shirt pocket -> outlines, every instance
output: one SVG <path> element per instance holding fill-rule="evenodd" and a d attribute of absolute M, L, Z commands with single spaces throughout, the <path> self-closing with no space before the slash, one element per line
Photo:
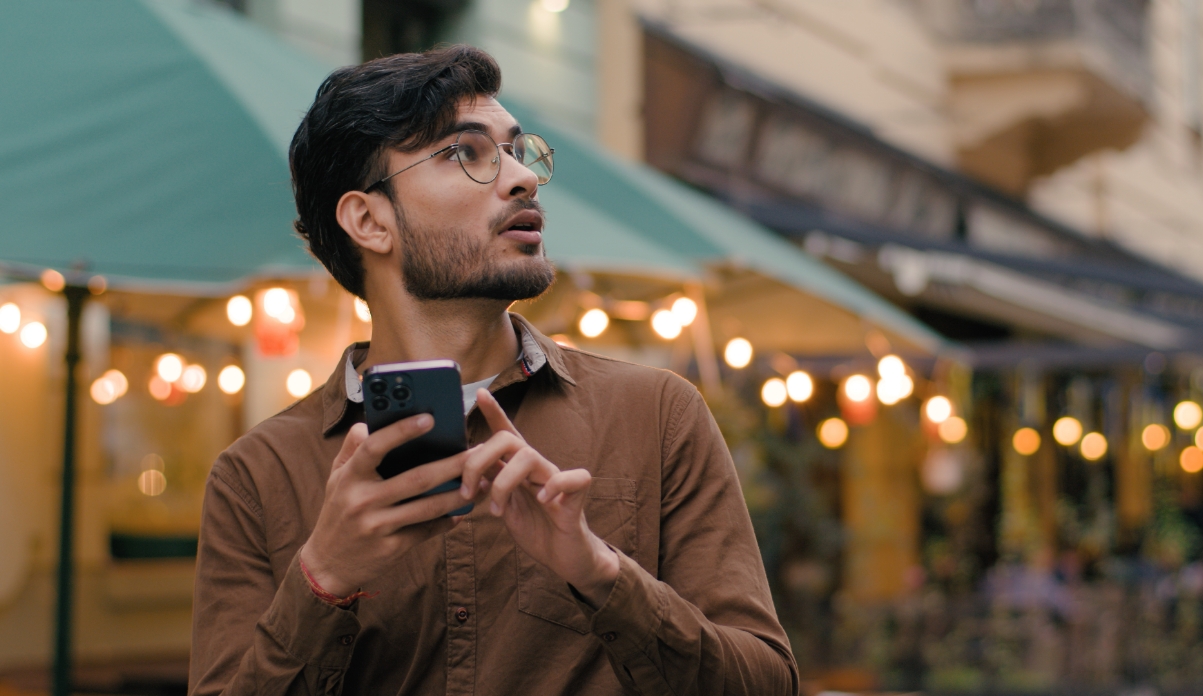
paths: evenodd
<path fill-rule="evenodd" d="M 583 634 L 589 633 L 589 621 L 583 614 L 565 581 L 523 552 L 520 548 L 516 548 L 518 609 L 523 613 L 540 618 Z M 594 478 L 586 502 L 585 515 L 590 528 L 597 536 L 629 556 L 633 555 L 637 549 L 636 500 L 637 483 L 633 480 L 618 478 Z"/>

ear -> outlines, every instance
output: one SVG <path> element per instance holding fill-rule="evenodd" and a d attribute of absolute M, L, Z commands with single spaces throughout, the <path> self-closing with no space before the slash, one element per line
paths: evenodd
<path fill-rule="evenodd" d="M 396 216 L 391 202 L 384 195 L 374 195 L 359 191 L 348 191 L 341 196 L 336 206 L 336 218 L 339 224 L 357 246 L 376 254 L 387 255 L 393 251 Z"/>

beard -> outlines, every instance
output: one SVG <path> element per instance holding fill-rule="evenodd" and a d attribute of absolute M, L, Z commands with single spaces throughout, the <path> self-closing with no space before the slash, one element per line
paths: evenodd
<path fill-rule="evenodd" d="M 421 300 L 441 300 L 473 298 L 499 300 L 511 302 L 538 297 L 551 286 L 555 278 L 555 269 L 544 253 L 543 244 L 521 245 L 517 248 L 523 257 L 515 261 L 501 262 L 489 256 L 489 245 L 461 228 L 431 227 L 408 224 L 400 205 L 393 205 L 402 244 L 402 271 L 405 288 L 410 295 Z M 493 230 L 516 213 L 528 209 L 543 211 L 538 201 L 517 201 L 490 222 L 489 229 Z"/>

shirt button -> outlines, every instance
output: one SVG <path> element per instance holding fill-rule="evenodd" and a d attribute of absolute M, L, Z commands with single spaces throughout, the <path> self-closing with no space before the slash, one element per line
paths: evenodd
<path fill-rule="evenodd" d="M 341 645 L 346 646 L 351 645 L 354 641 L 354 636 L 349 634 L 338 637 L 338 641 Z"/>
<path fill-rule="evenodd" d="M 612 642 L 618 638 L 617 633 L 613 632 L 607 632 L 602 635 L 603 640 L 607 642 Z"/>
<path fill-rule="evenodd" d="M 467 621 L 469 617 L 469 611 L 464 607 L 458 607 L 455 612 L 455 617 L 461 624 Z"/>

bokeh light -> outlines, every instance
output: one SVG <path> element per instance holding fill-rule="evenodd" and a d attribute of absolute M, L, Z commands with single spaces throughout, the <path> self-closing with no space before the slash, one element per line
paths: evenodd
<path fill-rule="evenodd" d="M 692 300 L 686 297 L 682 297 L 675 300 L 671 307 L 671 311 L 681 326 L 684 327 L 690 326 L 696 318 L 698 311 L 697 304 Z"/>
<path fill-rule="evenodd" d="M 741 369 L 747 366 L 751 361 L 754 353 L 752 345 L 747 339 L 741 337 L 737 337 L 730 340 L 726 345 L 724 351 L 724 358 L 727 364 L 733 368 Z"/>
<path fill-rule="evenodd" d="M 364 322 L 371 322 L 371 313 L 368 304 L 362 298 L 356 297 L 354 299 L 354 307 L 357 318 Z"/>
<path fill-rule="evenodd" d="M 1179 458 L 1179 462 L 1182 469 L 1188 473 L 1197 473 L 1203 469 L 1203 450 L 1195 446 L 1189 446 L 1184 448 Z"/>
<path fill-rule="evenodd" d="M 25 347 L 32 349 L 37 348 L 44 344 L 48 337 L 48 332 L 44 324 L 36 320 L 25 325 L 20 331 L 20 340 Z"/>
<path fill-rule="evenodd" d="M 887 355 L 880 360 L 877 367 L 879 375 L 882 379 L 887 379 L 906 376 L 906 367 L 902 360 L 896 355 Z"/>
<path fill-rule="evenodd" d="M 1168 445 L 1170 441 L 1170 434 L 1169 429 L 1160 424 L 1149 424 L 1142 430 L 1141 439 L 1143 446 L 1150 451 L 1159 451 Z"/>
<path fill-rule="evenodd" d="M 938 425 L 937 432 L 942 441 L 949 444 L 957 444 L 964 440 L 967 435 L 968 430 L 966 421 L 962 418 L 957 416 L 951 416 Z"/>
<path fill-rule="evenodd" d="M 570 0 L 540 0 L 540 6 L 548 12 L 555 13 L 560 13 L 567 9 L 570 3 Z"/>
<path fill-rule="evenodd" d="M 893 405 L 908 397 L 913 393 L 914 385 L 912 378 L 905 374 L 901 374 L 896 376 L 884 377 L 877 382 L 877 397 L 884 405 Z"/>
<path fill-rule="evenodd" d="M 102 378 L 109 380 L 115 387 L 117 398 L 119 398 L 127 393 L 129 385 L 128 379 L 120 370 L 114 369 L 110 369 L 103 374 Z"/>
<path fill-rule="evenodd" d="M 927 419 L 934 424 L 940 424 L 944 422 L 951 416 L 953 411 L 951 402 L 946 396 L 934 396 L 927 401 L 924 407 L 924 413 Z"/>
<path fill-rule="evenodd" d="M 46 269 L 41 273 L 40 280 L 45 288 L 53 292 L 58 292 L 64 289 L 65 285 L 65 280 L 63 275 L 58 271 L 51 269 Z"/>
<path fill-rule="evenodd" d="M 859 403 L 866 401 L 872 395 L 873 389 L 872 383 L 865 375 L 851 375 L 844 383 L 843 388 L 844 395 L 852 402 Z"/>
<path fill-rule="evenodd" d="M 182 375 L 184 368 L 184 363 L 182 358 L 178 354 L 170 353 L 166 353 L 159 356 L 155 363 L 155 370 L 157 375 L 164 381 L 168 383 L 176 382 Z"/>
<path fill-rule="evenodd" d="M 138 480 L 138 488 L 142 494 L 153 497 L 162 494 L 165 490 L 167 482 L 164 473 L 156 469 L 147 469 L 140 474 Z"/>
<path fill-rule="evenodd" d="M 790 373 L 786 379 L 787 392 L 790 399 L 795 402 L 801 403 L 810 399 L 814 391 L 814 384 L 810 375 L 804 371 L 799 370 Z"/>
<path fill-rule="evenodd" d="M 1075 445 L 1081 438 L 1083 431 L 1083 426 L 1079 420 L 1070 416 L 1065 416 L 1055 421 L 1053 428 L 1053 436 L 1055 441 L 1060 444 L 1067 447 Z"/>
<path fill-rule="evenodd" d="M 310 375 L 306 370 L 298 368 L 291 371 L 288 375 L 286 381 L 286 387 L 289 394 L 295 398 L 300 398 L 306 395 L 311 391 L 312 385 L 312 379 Z"/>
<path fill-rule="evenodd" d="M 9 302 L 0 307 L 0 332 L 7 334 L 13 334 L 20 328 L 21 312 L 19 307 L 14 303 Z"/>
<path fill-rule="evenodd" d="M 1013 436 L 1012 441 L 1013 446 L 1016 452 L 1024 456 L 1030 456 L 1039 450 L 1041 443 L 1041 435 L 1034 429 L 1027 426 L 1016 431 Z"/>
<path fill-rule="evenodd" d="M 236 295 L 228 300 L 226 307 L 227 319 L 235 326 L 244 326 L 248 324 L 252 318 L 253 314 L 253 306 L 251 301 L 248 297 L 241 295 Z"/>
<path fill-rule="evenodd" d="M 579 322 L 579 329 L 582 335 L 588 338 L 595 338 L 604 333 L 610 322 L 609 317 L 604 310 L 597 308 L 593 308 L 584 313 Z"/>
<path fill-rule="evenodd" d="M 90 389 L 90 395 L 95 402 L 100 405 L 107 405 L 112 403 L 118 398 L 117 387 L 110 380 L 102 376 L 92 382 Z"/>
<path fill-rule="evenodd" d="M 661 309 L 653 313 L 651 317 L 651 325 L 656 334 L 667 340 L 675 339 L 682 333 L 682 325 L 672 310 Z"/>
<path fill-rule="evenodd" d="M 1100 433 L 1094 431 L 1083 436 L 1080 447 L 1080 451 L 1083 457 L 1090 461 L 1096 461 L 1102 458 L 1107 453 L 1108 447 L 1108 443 L 1105 437 Z"/>
<path fill-rule="evenodd" d="M 192 393 L 198 393 L 204 386 L 207 379 L 207 374 L 204 368 L 200 365 L 189 365 L 184 369 L 179 381 L 181 387 L 185 392 Z"/>
<path fill-rule="evenodd" d="M 235 365 L 228 365 L 219 372 L 218 379 L 218 387 L 223 393 L 232 395 L 239 392 L 243 387 L 245 383 L 245 375 L 242 369 Z"/>
<path fill-rule="evenodd" d="M 843 446 L 848 439 L 849 431 L 847 424 L 841 418 L 831 418 L 824 420 L 819 426 L 818 431 L 818 437 L 821 443 L 829 449 L 836 449 Z"/>
<path fill-rule="evenodd" d="M 1196 403 L 1192 401 L 1182 401 L 1176 405 L 1173 415 L 1175 423 L 1183 430 L 1189 430 L 1198 427 L 1203 420 L 1203 409 Z"/>
<path fill-rule="evenodd" d="M 785 381 L 779 378 L 774 377 L 767 380 L 763 385 L 761 391 L 761 397 L 763 402 L 770 407 L 777 407 L 781 406 L 786 402 L 788 395 L 788 389 Z"/>
<path fill-rule="evenodd" d="M 172 393 L 172 388 L 170 383 L 165 380 L 158 374 L 154 374 L 149 381 L 148 386 L 148 390 L 153 399 L 160 401 L 164 401 L 170 397 Z"/>

